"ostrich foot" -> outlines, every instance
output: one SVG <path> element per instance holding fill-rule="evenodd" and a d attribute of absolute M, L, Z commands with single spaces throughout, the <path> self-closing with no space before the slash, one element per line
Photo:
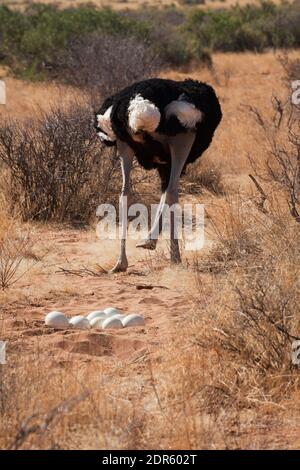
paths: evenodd
<path fill-rule="evenodd" d="M 140 243 L 137 244 L 136 247 L 141 248 L 147 249 L 150 250 L 155 250 L 156 248 L 156 246 L 157 240 L 153 239 L 147 239 L 145 240 L 144 240 Z"/>
<path fill-rule="evenodd" d="M 126 271 L 128 267 L 128 263 L 127 259 L 123 260 L 118 260 L 118 261 L 114 267 L 110 270 L 110 273 L 126 272 Z"/>

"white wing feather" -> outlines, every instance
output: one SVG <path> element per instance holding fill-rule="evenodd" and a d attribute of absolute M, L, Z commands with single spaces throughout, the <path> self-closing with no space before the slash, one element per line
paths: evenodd
<path fill-rule="evenodd" d="M 99 127 L 100 127 L 103 132 L 99 132 L 99 137 L 101 133 L 102 138 L 104 136 L 103 135 L 111 141 L 115 141 L 116 137 L 112 129 L 111 119 L 111 115 L 112 107 L 111 105 L 105 112 L 103 115 L 99 114 L 97 115 L 97 119 Z"/>
<path fill-rule="evenodd" d="M 184 127 L 189 128 L 194 128 L 197 123 L 203 119 L 203 113 L 192 103 L 188 102 L 183 99 L 179 99 L 171 102 L 167 105 L 165 109 L 166 117 L 168 118 L 172 115 L 176 116 L 179 121 Z"/>

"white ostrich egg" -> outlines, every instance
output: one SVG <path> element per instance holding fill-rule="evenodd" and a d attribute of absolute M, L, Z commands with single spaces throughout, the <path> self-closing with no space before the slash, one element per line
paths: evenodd
<path fill-rule="evenodd" d="M 123 328 L 123 325 L 120 319 L 119 318 L 109 317 L 103 321 L 102 326 L 103 329 L 119 329 Z"/>
<path fill-rule="evenodd" d="M 94 311 L 93 311 L 88 314 L 86 318 L 90 321 L 95 318 L 98 317 L 105 317 L 105 315 L 104 311 L 98 310 Z"/>
<path fill-rule="evenodd" d="M 122 313 L 121 312 L 119 309 L 113 307 L 109 307 L 104 310 L 105 315 L 109 317 L 114 316 Z"/>
<path fill-rule="evenodd" d="M 88 319 L 83 316 L 79 315 L 72 317 L 69 322 L 72 327 L 73 325 L 73 328 L 84 329 L 90 328 L 90 324 L 88 320 Z"/>
<path fill-rule="evenodd" d="M 69 321 L 67 317 L 61 312 L 57 311 L 53 311 L 49 313 L 48 313 L 45 318 L 45 324 L 48 326 L 58 329 L 65 329 L 69 327 Z"/>
<path fill-rule="evenodd" d="M 110 318 L 117 318 L 121 320 L 127 316 L 124 314 L 117 314 L 109 317 Z M 106 317 L 107 319 L 107 316 Z"/>
<path fill-rule="evenodd" d="M 108 318 L 105 316 L 101 317 L 96 317 L 91 320 L 90 321 L 90 325 L 92 328 L 101 329 L 103 322 Z"/>
<path fill-rule="evenodd" d="M 142 315 L 136 314 L 130 314 L 126 316 L 122 320 L 123 327 L 144 326 L 145 325 L 145 321 Z"/>

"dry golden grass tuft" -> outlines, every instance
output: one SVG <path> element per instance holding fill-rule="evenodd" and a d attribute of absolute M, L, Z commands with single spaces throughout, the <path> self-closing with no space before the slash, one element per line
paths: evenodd
<path fill-rule="evenodd" d="M 29 272 L 32 267 L 41 261 L 41 257 L 35 253 L 34 246 L 36 241 L 33 229 L 30 225 L 21 224 L 17 216 L 12 216 L 9 210 L 9 206 L 3 194 L 0 194 L 0 201 L 1 205 L 0 212 L 0 289 L 5 290 L 11 287 L 19 281 L 24 276 Z"/>
<path fill-rule="evenodd" d="M 141 411 L 137 405 L 137 385 L 124 380 L 122 376 L 124 371 L 122 366 L 114 367 L 103 375 L 103 367 L 101 363 L 83 364 L 76 367 L 70 366 L 73 362 L 66 352 L 56 359 L 55 366 L 37 342 L 35 354 L 26 355 L 21 362 L 17 354 L 11 356 L 7 367 L 2 371 L 1 378 L 2 383 L 1 408 L 3 419 L 0 426 L 0 448 L 17 449 L 63 449 L 123 447 L 131 449 L 136 433 L 135 424 Z M 14 374 L 15 369 L 18 373 Z"/>

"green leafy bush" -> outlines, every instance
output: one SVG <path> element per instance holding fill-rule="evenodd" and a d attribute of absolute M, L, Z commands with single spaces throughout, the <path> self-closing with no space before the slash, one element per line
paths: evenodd
<path fill-rule="evenodd" d="M 11 66 L 16 74 L 32 79 L 49 76 L 48 72 L 61 54 L 68 51 L 68 44 L 76 39 L 83 40 L 94 32 L 98 35 L 114 35 L 121 38 L 133 38 L 149 48 L 160 60 L 163 65 L 179 66 L 184 65 L 193 60 L 207 64 L 211 62 L 209 51 L 217 50 L 224 51 L 237 51 L 254 50 L 259 52 L 269 47 L 279 48 L 300 47 L 300 3 L 296 0 L 292 3 L 283 2 L 277 5 L 267 0 L 257 4 L 217 9 L 200 9 L 188 7 L 180 9 L 173 7 L 161 9 L 145 8 L 129 12 L 115 12 L 108 8 L 98 9 L 89 6 L 59 10 L 52 6 L 32 4 L 23 13 L 0 6 L 0 59 Z"/>
<path fill-rule="evenodd" d="M 214 50 L 229 51 L 235 51 L 254 50 L 261 51 L 267 47 L 291 47 L 300 45 L 300 5 L 298 1 L 291 4 L 286 2 L 276 5 L 268 1 L 263 1 L 258 5 L 234 6 L 228 9 L 212 10 L 194 10 L 188 14 L 184 28 L 191 35 L 204 47 L 208 47 Z"/>
<path fill-rule="evenodd" d="M 37 72 L 40 65 L 54 61 L 57 53 L 65 48 L 69 40 L 73 37 L 81 37 L 95 31 L 105 33 L 132 36 L 143 38 L 149 34 L 149 28 L 147 24 L 142 22 L 137 22 L 123 15 L 116 13 L 109 9 L 96 10 L 90 7 L 82 7 L 58 11 L 54 6 L 33 4 L 24 13 L 16 12 L 4 6 L 0 6 L 0 24 L 1 52 L 7 62 L 19 73 L 26 73 L 35 66 Z"/>

